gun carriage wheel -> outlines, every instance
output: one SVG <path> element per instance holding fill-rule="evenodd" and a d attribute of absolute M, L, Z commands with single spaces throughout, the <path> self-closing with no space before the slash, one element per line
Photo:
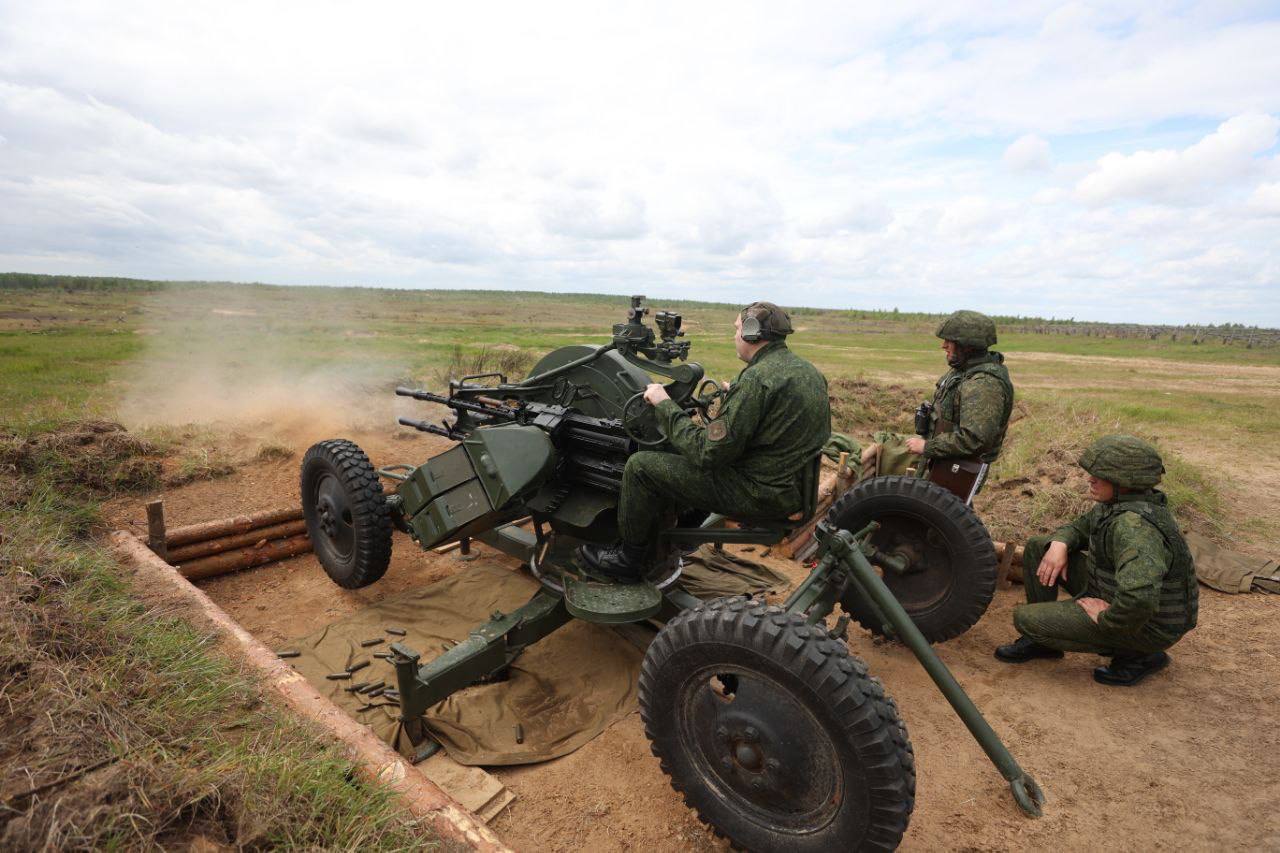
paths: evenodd
<path fill-rule="evenodd" d="M 881 525 L 870 541 L 882 553 L 895 561 L 895 566 L 882 566 L 883 580 L 929 642 L 941 642 L 963 634 L 980 619 L 994 596 L 997 562 L 993 544 L 985 525 L 959 497 L 927 480 L 906 476 L 875 477 L 860 483 L 836 501 L 827 515 L 832 524 L 846 530 L 860 530 L 874 520 Z M 858 595 L 847 594 L 840 600 L 845 611 L 874 634 L 883 635 L 887 632 L 873 605 Z"/>
<path fill-rule="evenodd" d="M 392 544 L 390 512 L 377 474 L 365 453 L 354 442 L 338 439 L 316 443 L 305 454 L 301 468 L 301 497 L 308 534 L 319 562 L 332 580 L 343 588 L 358 589 L 374 583 L 384 575 L 389 563 Z"/>
<path fill-rule="evenodd" d="M 913 751 L 895 705 L 846 645 L 800 615 L 744 597 L 718 599 L 673 618 L 650 645 L 641 670 L 639 697 L 642 719 L 653 750 L 672 783 L 699 816 L 736 845 L 758 851 L 893 850 L 906 829 L 914 802 L 915 777 Z"/>

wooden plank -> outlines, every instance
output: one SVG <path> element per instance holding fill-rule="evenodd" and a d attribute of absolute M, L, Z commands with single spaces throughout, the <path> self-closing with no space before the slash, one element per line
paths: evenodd
<path fill-rule="evenodd" d="M 164 560 L 168 561 L 167 539 L 163 500 L 157 500 L 146 503 L 148 524 L 148 547 Z"/>

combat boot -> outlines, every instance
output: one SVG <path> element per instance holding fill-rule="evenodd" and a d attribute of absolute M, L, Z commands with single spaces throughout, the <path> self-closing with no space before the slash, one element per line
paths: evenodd
<path fill-rule="evenodd" d="M 1011 663 L 1022 663 L 1041 658 L 1050 659 L 1060 659 L 1064 657 L 1064 653 L 1060 650 L 1054 649 L 1036 642 L 1024 636 L 1019 636 L 1015 641 L 999 646 L 995 649 L 994 656 L 1001 661 Z"/>
<path fill-rule="evenodd" d="M 1096 682 L 1110 686 L 1134 686 L 1149 675 L 1162 669 L 1170 663 L 1170 656 L 1162 651 L 1145 655 L 1133 654 L 1116 654 L 1108 665 L 1095 668 L 1093 675 Z"/>
<path fill-rule="evenodd" d="M 591 571 L 609 579 L 625 583 L 639 583 L 649 566 L 649 549 L 643 545 L 629 545 L 622 542 L 610 546 L 587 544 L 579 547 L 578 555 Z"/>

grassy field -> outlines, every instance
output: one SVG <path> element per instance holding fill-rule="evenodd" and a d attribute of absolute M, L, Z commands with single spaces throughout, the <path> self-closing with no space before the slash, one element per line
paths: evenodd
<path fill-rule="evenodd" d="M 9 710 L 0 728 L 0 847 L 103 847 L 177 843 L 204 837 L 221 844 L 322 846 L 334 839 L 389 848 L 417 846 L 422 836 L 395 817 L 382 793 L 346 784 L 341 760 L 258 697 L 245 678 L 188 628 L 147 610 L 95 542 L 98 504 L 121 493 L 225 472 L 288 444 L 285 420 L 390 415 L 361 406 L 365 399 L 387 400 L 399 381 L 437 386 L 451 363 L 489 355 L 519 367 L 568 342 L 603 342 L 626 308 L 625 297 L 448 291 L 398 291 L 197 284 L 125 285 L 95 288 L 0 288 L 0 571 L 0 699 Z M 979 507 L 996 537 L 1017 539 L 1048 528 L 1083 505 L 1074 456 L 1096 434 L 1122 429 L 1155 438 L 1168 457 L 1167 488 L 1185 524 L 1255 551 L 1276 551 L 1280 536 L 1272 508 L 1280 472 L 1268 457 L 1280 434 L 1272 412 L 1280 401 L 1280 350 L 1179 341 L 1029 333 L 1002 335 L 1019 401 L 1010 441 Z M 865 436 L 874 427 L 907 425 L 905 403 L 926 394 L 944 367 L 931 317 L 800 309 L 792 345 L 833 379 L 833 392 L 865 395 L 842 409 L 842 427 Z M 731 344 L 734 306 L 662 302 L 654 306 L 683 311 L 694 355 L 714 378 L 732 378 L 739 368 Z M 91 420 L 122 420 L 131 430 L 129 439 L 62 441 L 50 436 L 83 434 Z M 61 796 L 85 809 L 57 808 Z M 255 432 L 245 422 L 280 428 Z"/>

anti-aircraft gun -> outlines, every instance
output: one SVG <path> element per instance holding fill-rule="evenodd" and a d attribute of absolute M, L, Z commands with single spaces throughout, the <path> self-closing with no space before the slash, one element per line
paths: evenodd
<path fill-rule="evenodd" d="M 816 527 L 817 565 L 781 606 L 739 596 L 703 602 L 680 587 L 680 564 L 636 584 L 593 577 L 572 555 L 578 544 L 616 540 L 616 508 L 627 458 L 639 449 L 660 447 L 665 441 L 642 394 L 652 375 L 663 376 L 671 400 L 703 421 L 712 417 L 721 391 L 689 357 L 680 314 L 660 311 L 648 327 L 642 297 L 633 297 L 626 321 L 615 325 L 608 344 L 562 346 L 543 357 L 523 381 L 494 373 L 450 379 L 447 395 L 400 387 L 397 395 L 447 407 L 453 419 L 438 423 L 401 417 L 399 424 L 454 440 L 458 444 L 418 465 L 392 465 L 376 470 L 356 444 L 335 438 L 312 446 L 302 463 L 302 502 L 313 547 L 327 574 L 343 588 L 360 588 L 379 580 L 389 565 L 393 528 L 406 533 L 422 548 L 475 539 L 522 561 L 541 584 L 529 602 L 511 613 L 496 612 L 464 640 L 427 663 L 401 642 L 391 645 L 403 721 L 410 722 L 457 690 L 498 678 L 524 649 L 574 618 L 605 624 L 651 621 L 664 624 L 644 655 L 639 688 L 642 721 L 664 771 L 701 817 L 740 846 L 755 850 L 892 849 L 905 831 L 914 801 L 914 761 L 896 706 L 844 642 L 849 616 L 826 625 L 837 602 L 866 627 L 906 643 L 1008 782 L 1023 812 L 1038 816 L 1043 797 L 1034 780 L 1022 770 L 928 643 L 960 634 L 978 619 L 992 593 L 981 581 L 995 566 L 987 531 L 962 501 L 943 489 L 914 477 L 875 478 L 846 493 Z M 661 535 L 671 547 L 715 543 L 776 544 L 816 513 L 820 459 L 801 472 L 803 507 L 789 518 L 726 519 L 712 514 L 698 526 L 671 528 Z M 391 494 L 384 492 L 379 478 L 396 482 Z"/>

